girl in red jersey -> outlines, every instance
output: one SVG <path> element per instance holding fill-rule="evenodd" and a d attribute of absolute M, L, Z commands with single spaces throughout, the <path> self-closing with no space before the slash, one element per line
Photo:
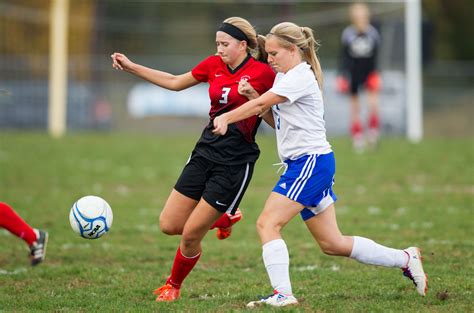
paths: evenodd
<path fill-rule="evenodd" d="M 264 36 L 259 36 L 247 20 L 237 17 L 232 17 L 225 20 L 216 33 L 217 54 L 208 57 L 189 72 L 181 75 L 175 75 L 145 67 L 134 63 L 121 53 L 112 54 L 114 68 L 126 71 L 164 88 L 177 91 L 185 89 L 202 82 L 209 82 L 209 96 L 211 100 L 210 121 L 205 128 L 166 203 L 160 215 L 160 228 L 166 235 L 182 235 L 170 275 L 164 286 L 154 291 L 158 296 L 156 301 L 171 301 L 179 298 L 181 284 L 196 264 L 201 254 L 201 241 L 208 231 L 214 227 L 221 228 L 221 237 L 228 235 L 231 225 L 240 218 L 238 206 L 250 181 L 255 163 L 260 152 L 255 140 L 256 131 L 261 121 L 260 117 L 254 116 L 229 126 L 229 132 L 224 136 L 216 136 L 213 132 L 213 121 L 215 117 L 239 107 L 251 98 L 256 98 L 271 88 L 276 74 L 267 64 L 259 61 L 265 61 L 264 44 Z M 251 85 L 254 90 L 248 91 L 247 84 Z M 256 59 L 249 53 L 253 51 L 256 55 Z"/>

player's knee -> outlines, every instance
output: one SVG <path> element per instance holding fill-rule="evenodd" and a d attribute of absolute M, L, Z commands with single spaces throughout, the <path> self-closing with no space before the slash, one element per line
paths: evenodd
<path fill-rule="evenodd" d="M 319 241 L 318 243 L 321 249 L 325 254 L 333 256 L 348 256 L 350 253 L 350 247 L 348 247 L 343 237 L 340 237 L 342 238 L 327 240 Z"/>
<path fill-rule="evenodd" d="M 320 244 L 320 247 L 323 253 L 325 253 L 327 255 L 331 255 L 331 256 L 335 255 L 339 255 L 337 253 L 337 249 L 334 249 L 334 247 L 330 245 L 322 244 Z"/>
<path fill-rule="evenodd" d="M 266 218 L 262 216 L 258 218 L 256 225 L 257 231 L 260 235 L 263 234 L 271 232 L 278 232 L 281 230 L 282 226 L 283 225 L 281 225 L 275 221 Z"/>
<path fill-rule="evenodd" d="M 182 235 L 181 242 L 184 248 L 187 249 L 193 248 L 200 243 L 200 238 L 195 234 L 191 232 L 188 232 L 184 231 Z"/>
<path fill-rule="evenodd" d="M 182 234 L 182 230 L 183 230 L 181 226 L 170 222 L 170 221 L 160 216 L 159 223 L 160 229 L 164 234 L 171 235 L 178 235 Z"/>

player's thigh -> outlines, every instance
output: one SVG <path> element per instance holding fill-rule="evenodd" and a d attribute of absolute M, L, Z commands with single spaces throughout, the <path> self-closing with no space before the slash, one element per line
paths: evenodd
<path fill-rule="evenodd" d="M 211 227 L 223 213 L 218 211 L 205 200 L 201 199 L 189 216 L 184 226 L 183 233 L 183 241 L 200 241 L 204 237 Z"/>
<path fill-rule="evenodd" d="M 266 228 L 283 227 L 294 217 L 301 212 L 304 207 L 303 205 L 280 194 L 275 192 L 271 192 L 266 202 L 263 210 L 258 219 L 257 224 L 258 228 Z"/>
<path fill-rule="evenodd" d="M 344 255 L 349 256 L 352 248 L 352 241 L 351 237 L 343 236 L 338 227 L 336 217 L 334 204 L 332 204 L 319 214 L 305 221 L 307 227 L 324 252 L 331 254 Z"/>
<path fill-rule="evenodd" d="M 176 232 L 180 233 L 189 217 L 194 209 L 198 203 L 198 201 L 188 197 L 173 189 L 170 194 L 162 211 L 160 215 L 160 225 L 165 232 L 168 229 L 172 228 L 176 231 L 169 231 L 172 232 Z"/>

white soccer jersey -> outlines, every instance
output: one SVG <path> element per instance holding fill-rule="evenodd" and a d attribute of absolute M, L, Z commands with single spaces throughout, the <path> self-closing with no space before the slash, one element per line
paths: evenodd
<path fill-rule="evenodd" d="M 314 74 L 309 64 L 305 62 L 303 62 L 293 68 L 286 73 L 278 73 L 273 86 L 270 91 L 289 100 L 272 107 L 273 116 L 275 121 L 275 128 L 277 139 L 278 152 L 281 160 L 284 161 L 289 159 L 293 160 L 307 154 L 325 154 L 331 152 L 331 147 L 326 138 L 326 132 L 324 118 L 324 106 L 321 92 L 319 88 Z"/>

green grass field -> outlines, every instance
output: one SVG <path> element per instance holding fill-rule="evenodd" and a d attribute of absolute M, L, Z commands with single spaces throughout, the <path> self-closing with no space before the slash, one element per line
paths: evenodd
<path fill-rule="evenodd" d="M 156 303 L 152 291 L 163 283 L 169 273 L 179 239 L 161 234 L 157 222 L 160 211 L 193 146 L 198 135 L 169 137 L 123 134 L 72 134 L 56 141 L 43 134 L 4 132 L 0 134 L 0 200 L 10 203 L 32 226 L 49 230 L 50 238 L 46 262 L 35 268 L 29 267 L 26 244 L 6 231 L 0 229 L 0 311 L 30 312 L 35 311 L 116 311 L 164 312 L 169 311 L 208 312 L 246 311 L 245 303 L 272 292 L 261 258 L 261 248 L 255 228 L 255 222 L 266 198 L 278 177 L 272 164 L 278 162 L 273 136 L 258 138 L 263 153 L 257 164 L 252 182 L 241 204 L 244 216 L 228 240 L 218 241 L 212 232 L 203 240 L 203 257 L 183 285 L 181 300 L 173 303 Z M 410 281 L 402 276 L 399 270 L 363 265 L 349 259 L 325 256 L 318 248 L 298 216 L 289 224 L 283 234 L 290 250 L 293 289 L 301 304 L 282 311 L 325 312 L 465 312 L 473 310 L 474 240 L 473 204 L 474 188 L 474 143 L 472 139 L 429 139 L 416 146 L 398 138 L 384 139 L 378 151 L 359 155 L 354 154 L 347 139 L 332 139 L 337 161 L 335 192 L 340 200 L 336 203 L 339 225 L 344 234 L 355 234 L 371 238 L 383 244 L 400 248 L 416 245 L 422 247 L 425 258 L 425 269 L 429 276 L 429 294 L 424 298 L 417 295 Z M 101 195 L 110 203 L 114 212 L 114 222 L 110 233 L 98 240 L 85 240 L 73 233 L 68 220 L 69 209 L 78 198 L 89 194 Z M 268 307 L 256 311 L 272 311 Z"/>

